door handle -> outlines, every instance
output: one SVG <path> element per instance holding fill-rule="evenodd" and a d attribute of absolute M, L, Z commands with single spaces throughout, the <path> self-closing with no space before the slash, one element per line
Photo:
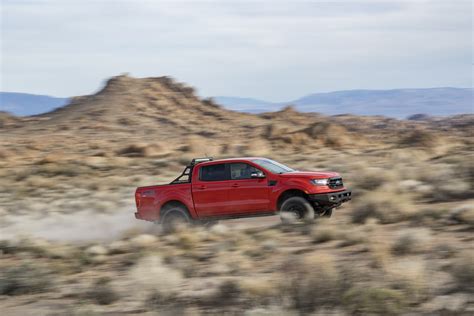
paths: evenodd
<path fill-rule="evenodd" d="M 207 189 L 206 188 L 206 186 L 202 185 L 197 188 L 201 190 Z"/>
<path fill-rule="evenodd" d="M 230 186 L 234 188 L 239 187 L 239 185 L 240 184 L 235 183 Z"/>

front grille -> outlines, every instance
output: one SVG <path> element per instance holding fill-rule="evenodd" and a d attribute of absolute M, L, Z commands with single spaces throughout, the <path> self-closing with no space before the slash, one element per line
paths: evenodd
<path fill-rule="evenodd" d="M 330 178 L 329 181 L 328 186 L 332 189 L 342 188 L 343 186 L 343 182 L 341 177 L 336 177 L 338 178 Z"/>

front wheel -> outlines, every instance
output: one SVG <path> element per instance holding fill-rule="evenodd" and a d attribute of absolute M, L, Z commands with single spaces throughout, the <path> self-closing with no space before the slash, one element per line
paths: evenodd
<path fill-rule="evenodd" d="M 286 200 L 282 205 L 280 209 L 280 217 L 283 223 L 292 223 L 301 221 L 308 222 L 312 222 L 315 216 L 315 212 L 313 207 L 305 198 L 296 196 L 297 197 L 292 197 Z"/>

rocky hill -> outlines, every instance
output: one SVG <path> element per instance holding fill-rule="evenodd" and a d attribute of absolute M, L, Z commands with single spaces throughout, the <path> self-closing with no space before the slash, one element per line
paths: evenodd
<path fill-rule="evenodd" d="M 211 155 L 220 157 L 242 155 L 275 155 L 283 151 L 288 154 L 310 154 L 325 148 L 340 149 L 363 148 L 370 143 L 371 148 L 381 148 L 411 145 L 406 141 L 419 139 L 411 134 L 425 133 L 424 139 L 439 139 L 452 146 L 469 140 L 474 115 L 465 115 L 443 118 L 416 116 L 409 120 L 401 120 L 380 116 L 366 116 L 342 115 L 329 117 L 314 113 L 303 113 L 290 106 L 279 111 L 254 115 L 227 110 L 210 99 L 200 99 L 194 89 L 169 77 L 135 78 L 125 75 L 110 78 L 97 94 L 72 98 L 68 105 L 38 116 L 16 117 L 3 112 L 0 117 L 2 157 L 37 159 L 41 161 L 45 156 L 78 157 L 100 156 L 161 157 L 181 157 L 187 159 L 193 156 Z M 421 142 L 426 146 L 429 142 Z"/>

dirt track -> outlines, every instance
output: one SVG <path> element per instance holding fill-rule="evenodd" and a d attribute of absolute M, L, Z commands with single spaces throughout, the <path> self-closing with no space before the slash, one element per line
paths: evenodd
<path fill-rule="evenodd" d="M 13 240 L 22 237 L 42 238 L 53 241 L 76 242 L 99 241 L 108 241 L 118 239 L 125 233 L 132 230 L 136 232 L 157 232 L 157 226 L 152 223 L 134 219 L 133 209 L 121 209 L 115 213 L 106 213 L 98 214 L 91 211 L 84 211 L 71 214 L 61 214 L 51 215 L 47 217 L 37 216 L 17 216 L 3 223 L 1 231 L 1 239 L 6 239 Z M 277 216 L 263 217 L 230 220 L 222 221 L 226 225 L 237 228 L 262 227 L 267 227 L 279 223 L 281 219 Z"/>

